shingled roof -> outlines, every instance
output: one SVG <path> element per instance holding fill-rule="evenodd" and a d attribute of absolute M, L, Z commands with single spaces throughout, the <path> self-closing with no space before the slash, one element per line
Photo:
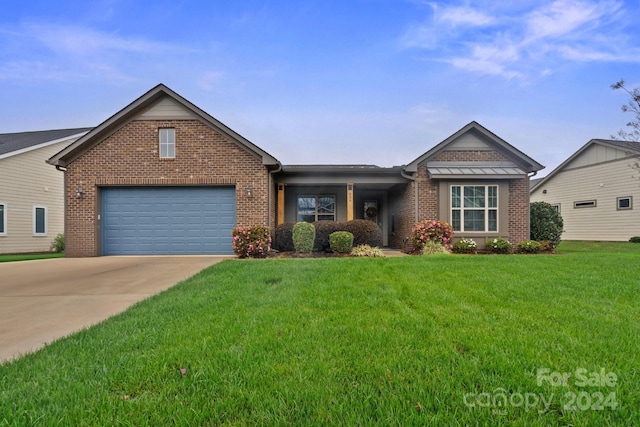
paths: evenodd
<path fill-rule="evenodd" d="M 93 128 L 88 127 L 86 128 L 78 128 L 25 132 L 0 134 L 0 156 L 6 154 L 16 151 L 27 149 L 41 144 L 58 142 L 72 136 L 86 133 Z"/>

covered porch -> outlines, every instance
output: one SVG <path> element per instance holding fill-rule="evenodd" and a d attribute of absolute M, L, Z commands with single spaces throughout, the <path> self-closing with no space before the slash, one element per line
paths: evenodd
<path fill-rule="evenodd" d="M 370 165 L 313 165 L 311 166 L 283 166 L 282 170 L 274 176 L 276 191 L 277 224 L 303 221 L 310 222 L 326 220 L 343 222 L 358 219 L 373 221 L 381 227 L 384 246 L 389 246 L 396 231 L 400 210 L 398 205 L 411 180 L 403 175 L 403 167 L 384 168 Z"/>

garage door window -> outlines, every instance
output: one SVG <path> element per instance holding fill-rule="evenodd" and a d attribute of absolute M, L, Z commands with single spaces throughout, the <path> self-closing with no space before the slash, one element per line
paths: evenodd
<path fill-rule="evenodd" d="M 163 128 L 159 130 L 159 146 L 160 158 L 175 158 L 175 129 L 171 128 Z"/>

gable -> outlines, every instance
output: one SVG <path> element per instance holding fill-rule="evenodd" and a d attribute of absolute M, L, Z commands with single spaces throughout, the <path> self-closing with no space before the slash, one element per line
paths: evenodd
<path fill-rule="evenodd" d="M 573 159 L 565 166 L 565 170 L 588 166 L 620 159 L 628 157 L 630 153 L 620 148 L 594 143 Z"/>
<path fill-rule="evenodd" d="M 473 133 L 469 132 L 462 135 L 458 138 L 454 140 L 443 149 L 443 151 L 490 151 L 495 149 L 495 147 L 492 147 L 489 143 L 482 139 L 477 135 Z"/>
<path fill-rule="evenodd" d="M 161 99 L 136 116 L 134 116 L 132 120 L 184 120 L 197 119 L 197 116 L 190 110 L 173 99 L 168 97 L 166 97 Z"/>

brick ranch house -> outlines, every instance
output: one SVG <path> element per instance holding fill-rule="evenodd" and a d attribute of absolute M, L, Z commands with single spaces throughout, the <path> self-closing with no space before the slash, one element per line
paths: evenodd
<path fill-rule="evenodd" d="M 66 253 L 70 257 L 139 254 L 231 254 L 231 229 L 237 226 L 265 225 L 272 227 L 285 222 L 325 220 L 345 221 L 358 218 L 378 222 L 383 232 L 384 245 L 404 249 L 412 226 L 419 220 L 440 219 L 453 224 L 457 238 L 472 237 L 482 246 L 487 239 L 505 237 L 516 243 L 529 238 L 529 177 L 544 167 L 477 123 L 472 122 L 406 165 L 391 167 L 364 165 L 283 165 L 275 158 L 164 85 L 159 84 L 47 161 L 64 172 Z"/>

